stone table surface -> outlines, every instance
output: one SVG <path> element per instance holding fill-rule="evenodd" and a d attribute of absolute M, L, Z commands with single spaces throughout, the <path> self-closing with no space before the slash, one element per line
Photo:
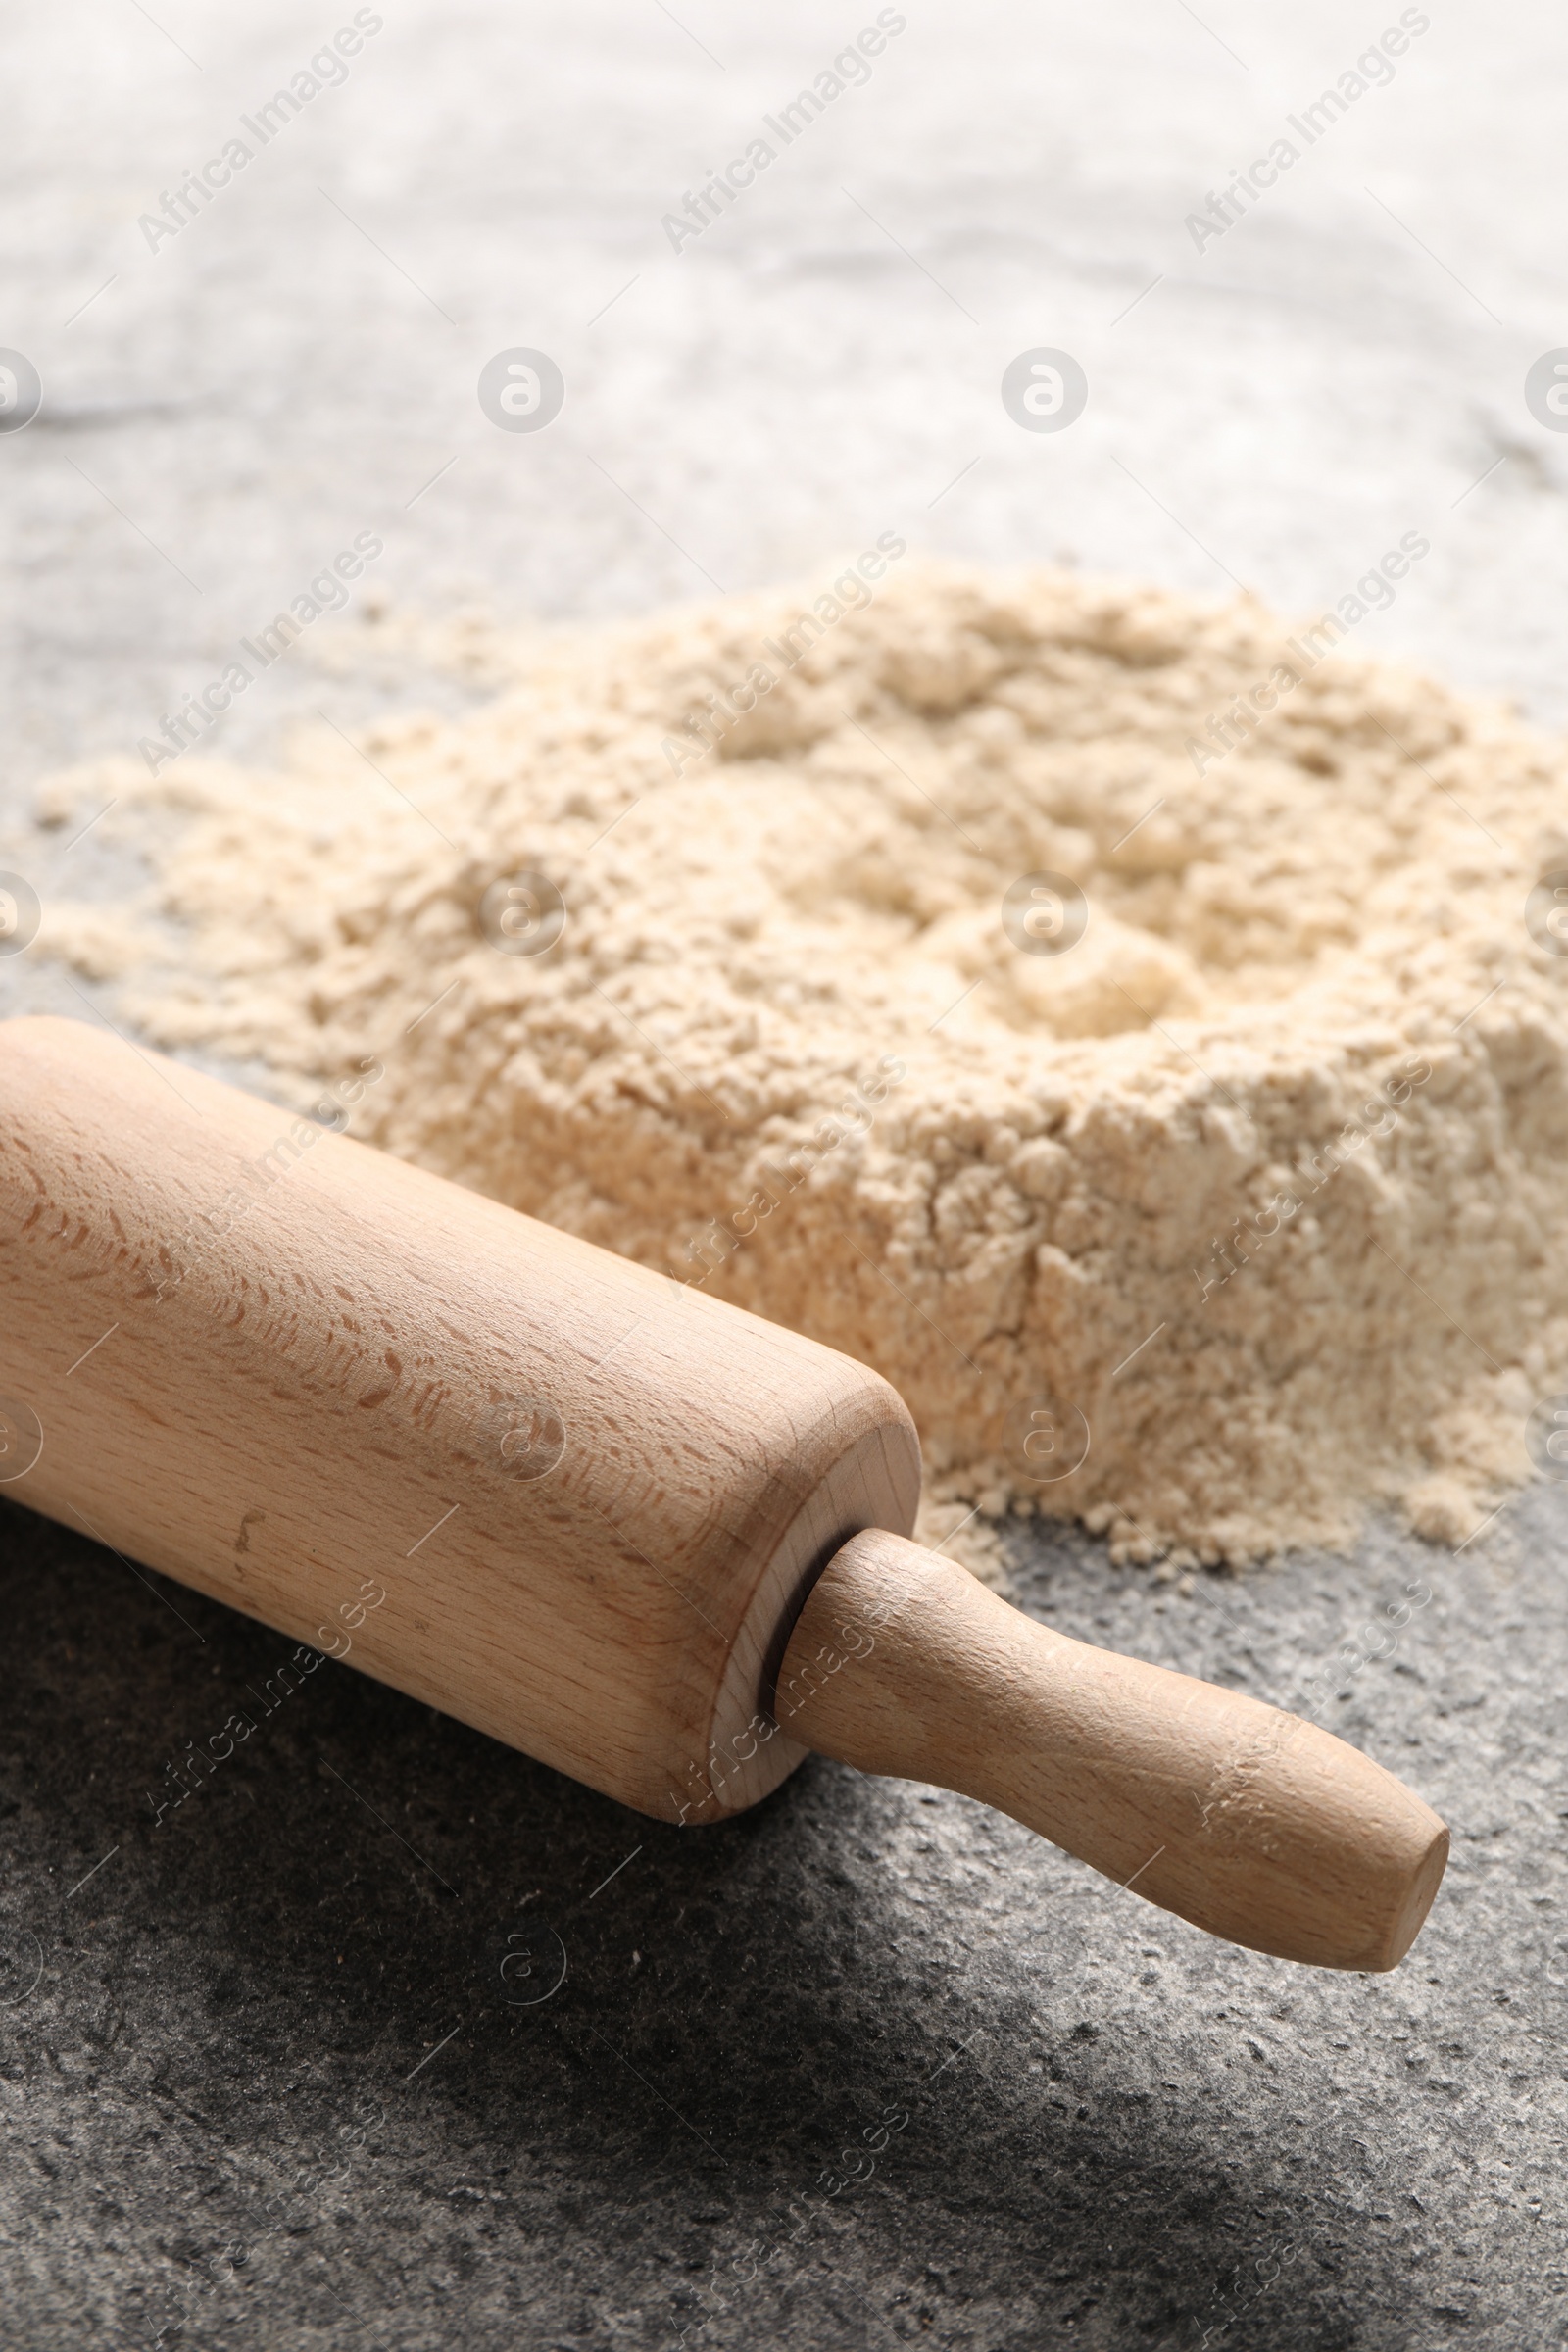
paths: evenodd
<path fill-rule="evenodd" d="M 1459 1562 L 1381 1529 L 1354 1560 L 1308 1557 L 1181 1597 L 1076 1538 L 1019 1544 L 1019 1598 L 1067 1631 L 1286 1702 L 1328 1667 L 1326 1722 L 1417 1784 L 1452 1825 L 1454 1857 L 1430 1924 L 1402 1968 L 1383 1978 L 1319 1974 L 1219 1945 L 970 1801 L 812 1760 L 755 1813 L 699 1834 L 656 1825 L 337 1665 L 287 1688 L 285 1640 L 16 1509 L 0 1505 L 9 1662 L 3 1755 L 6 2343 L 184 2342 L 237 2347 L 815 2345 L 1404 2347 L 1533 2346 L 1564 2341 L 1568 1739 L 1568 1506 L 1538 1489 Z M 239 1714 L 254 1726 L 200 1792 L 155 1820 L 172 1763 Z"/>
<path fill-rule="evenodd" d="M 0 2344 L 357 2347 L 766 2345 L 1514 2347 L 1568 2341 L 1564 1857 L 1568 1839 L 1568 1493 L 1547 1484 L 1522 1494 L 1456 1558 L 1376 1526 L 1353 1558 L 1305 1555 L 1182 1594 L 1069 1532 L 1011 1533 L 1019 1599 L 1065 1628 L 1289 1703 L 1319 1677 L 1323 1719 L 1413 1780 L 1454 1826 L 1454 1862 L 1427 1933 L 1391 1978 L 1320 1977 L 1214 1944 L 965 1800 L 812 1762 L 753 1816 L 696 1836 L 655 1826 L 336 1666 L 281 1693 L 282 1639 L 0 1502 L 6 1674 L 0 1779 Z M 1540 3 L 1260 17 L 1232 0 L 884 10 L 885 47 L 722 215 L 675 248 L 662 221 L 877 19 L 808 1 L 764 23 L 730 0 L 253 8 L 88 0 L 10 26 L 0 343 L 37 368 L 44 406 L 0 447 L 5 544 L 0 849 L 43 895 L 135 891 L 135 841 L 32 832 L 32 788 L 62 764 L 133 747 L 360 530 L 384 539 L 374 586 L 400 608 L 589 621 L 792 575 L 810 579 L 884 528 L 948 557 L 1056 562 L 1321 611 L 1408 529 L 1432 552 L 1357 640 L 1562 723 L 1568 445 L 1526 408 L 1526 368 L 1568 338 L 1560 267 L 1568 28 Z M 213 747 L 263 761 L 298 727 L 477 690 L 410 660 L 374 668 L 329 617 L 231 711 Z M 1188 222 L 1401 21 L 1407 45 L 1221 235 Z M 357 17 L 362 46 L 172 233 L 143 224 Z M 483 363 L 517 345 L 553 355 L 567 398 L 548 432 L 498 432 L 474 397 Z M 997 396 L 1004 366 L 1034 346 L 1072 352 L 1090 398 L 1070 431 L 1020 432 Z M 154 1822 L 168 1765 L 244 1709 L 257 1726 L 200 1796 Z M 0 960 L 0 1012 L 114 1002 L 33 953 Z"/>

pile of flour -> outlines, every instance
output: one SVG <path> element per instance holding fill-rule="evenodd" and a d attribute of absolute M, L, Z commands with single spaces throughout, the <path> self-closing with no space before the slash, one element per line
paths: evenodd
<path fill-rule="evenodd" d="M 156 1041 L 271 1069 L 275 1090 L 305 1105 L 368 1058 L 380 1064 L 352 1128 L 390 1151 L 825 1341 L 882 1369 L 911 1405 L 939 1495 L 1078 1516 L 1132 1559 L 1240 1563 L 1292 1543 L 1349 1541 L 1368 1502 L 1399 1501 L 1423 1533 L 1463 1543 L 1527 1462 L 1521 1429 L 1536 1398 L 1568 1386 L 1568 961 L 1526 905 L 1539 876 L 1568 866 L 1565 750 L 1426 680 L 1334 655 L 1247 601 L 1216 610 L 1152 590 L 878 561 L 872 553 L 832 589 L 759 596 L 488 660 L 507 681 L 478 714 L 312 736 L 276 777 L 236 773 L 192 751 L 138 787 L 176 811 L 159 858 L 160 910 L 189 928 L 182 975 L 122 972 L 122 1008 Z M 53 906 L 40 944 L 102 973 L 118 956 L 102 913 Z M 71 777 L 41 807 L 51 823 L 108 788 L 133 798 L 124 767 Z"/>

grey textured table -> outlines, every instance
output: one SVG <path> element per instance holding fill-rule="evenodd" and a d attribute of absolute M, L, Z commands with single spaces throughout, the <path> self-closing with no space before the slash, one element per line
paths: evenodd
<path fill-rule="evenodd" d="M 665 1832 L 334 1666 L 282 1696 L 277 1638 L 0 1503 L 6 1647 L 0 1968 L 0 2342 L 44 2345 L 746 2345 L 1532 2346 L 1564 2340 L 1563 2005 L 1568 1496 L 1527 1493 L 1456 1561 L 1378 1530 L 1353 1561 L 1308 1556 L 1182 1597 L 1080 1540 L 1017 1535 L 1019 1596 L 1068 1629 L 1288 1701 L 1332 1661 L 1323 1718 L 1411 1777 L 1455 1827 L 1451 1875 L 1413 1958 L 1392 1979 L 1322 1979 L 1213 1945 L 966 1802 L 812 1764 L 758 1813 L 721 1832 Z M 1184 222 L 1383 29 L 1348 4 L 1264 24 L 1239 6 L 922 10 L 731 212 L 674 254 L 660 220 L 872 21 L 808 3 L 766 25 L 736 5 L 401 6 L 207 208 L 152 245 L 137 223 L 354 13 L 96 1 L 14 26 L 3 342 L 39 367 L 46 405 L 0 452 L 9 547 L 0 850 L 50 894 L 134 889 L 134 848 L 32 833 L 29 787 L 63 760 L 125 750 L 362 528 L 385 537 L 379 583 L 396 603 L 586 618 L 806 571 L 888 526 L 953 556 L 1054 559 L 1321 609 L 1407 527 L 1429 532 L 1433 556 L 1360 639 L 1561 720 L 1568 447 L 1526 413 L 1524 368 L 1559 341 L 1565 33 L 1543 6 L 1446 8 L 1250 214 L 1199 252 Z M 355 665 L 327 620 L 236 708 L 217 748 L 263 759 L 294 721 L 470 693 L 448 676 Z M 548 433 L 497 433 L 473 397 L 479 367 L 513 344 L 554 353 L 569 396 Z M 996 396 L 1004 363 L 1036 344 L 1077 354 L 1091 401 L 1069 433 L 1019 433 Z M 257 1723 L 206 1790 L 154 1822 L 169 1763 L 244 1709 Z M 87 1009 L 59 966 L 0 960 L 0 1008 Z"/>
<path fill-rule="evenodd" d="M 470 2345 L 863 2344 L 1428 2347 L 1562 2342 L 1564 2060 L 1568 1509 L 1537 1492 L 1509 1512 L 1488 1557 L 1455 1565 L 1385 1533 L 1354 1563 L 1308 1557 L 1242 1583 L 1205 1580 L 1186 1601 L 1076 1541 L 1031 1545 L 1020 1596 L 1069 1631 L 1285 1700 L 1359 1633 L 1410 1608 L 1391 1653 L 1335 1683 L 1322 1718 L 1416 1780 L 1455 1830 L 1450 1877 L 1411 1960 L 1388 1978 L 1326 1977 L 1219 1946 L 970 1802 L 813 1762 L 752 1816 L 695 1835 L 654 1825 L 335 1665 L 283 1696 L 284 1641 L 9 1507 L 0 1511 L 8 1635 L 4 2054 L 8 2343 L 143 2342 L 178 2319 L 195 2344 Z M 154 1823 L 168 1762 L 240 1712 L 257 1725 L 202 1792 Z"/>

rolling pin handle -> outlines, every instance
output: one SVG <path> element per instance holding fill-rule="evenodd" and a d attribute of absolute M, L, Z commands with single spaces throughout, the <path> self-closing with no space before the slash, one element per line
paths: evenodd
<path fill-rule="evenodd" d="M 1440 1817 L 1390 1772 L 1323 1729 L 1241 1693 L 1064 1638 L 1010 1606 L 955 1564 L 897 1536 L 871 1529 L 845 1544 L 812 1588 L 784 1653 L 775 1697 L 779 1725 L 805 1745 L 860 1769 L 941 1785 L 994 1805 L 1141 1896 L 1228 1940 L 1297 1962 L 1356 1971 L 1392 1969 L 1414 1942 L 1443 1876 L 1449 1840 Z"/>

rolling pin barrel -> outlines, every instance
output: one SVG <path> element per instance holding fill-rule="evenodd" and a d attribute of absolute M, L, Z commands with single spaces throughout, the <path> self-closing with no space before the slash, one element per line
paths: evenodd
<path fill-rule="evenodd" d="M 1325 1966 L 1392 1967 L 1417 1933 L 1442 1874 L 1447 1838 L 1437 1816 L 1389 1773 L 1331 1736 L 1249 1698 L 1074 1642 L 1031 1622 L 958 1569 L 907 1542 L 920 1488 L 916 1433 L 894 1389 L 852 1359 L 185 1068 L 72 1021 L 0 1023 L 0 1478 L 10 1494 L 656 1817 L 710 1822 L 758 1801 L 812 1747 L 863 1768 L 940 1782 L 1001 1807 L 1148 1898 L 1240 1943 Z"/>
<path fill-rule="evenodd" d="M 844 1539 L 867 1525 L 907 1533 L 917 1504 L 920 1455 L 909 1414 L 887 1382 L 843 1355 L 79 1022 L 30 1018 L 0 1024 L 0 1393 L 42 1441 L 37 1462 L 6 1490 L 11 1495 L 392 1685 L 647 1813 L 710 1821 L 765 1795 L 807 1752 L 787 1736 L 758 1737 L 763 1690 L 808 1583 Z M 363 1583 L 386 1594 L 368 1612 Z"/>

